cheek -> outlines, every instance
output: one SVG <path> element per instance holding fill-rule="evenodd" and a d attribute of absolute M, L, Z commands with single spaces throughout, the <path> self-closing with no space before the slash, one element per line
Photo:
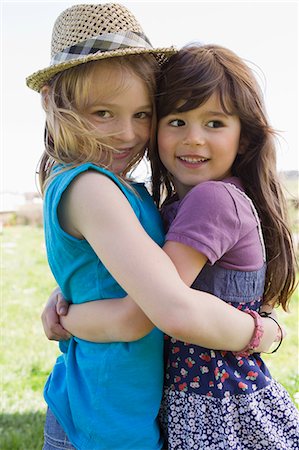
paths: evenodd
<path fill-rule="evenodd" d="M 90 121 L 97 131 L 105 137 L 105 135 L 109 134 L 114 132 L 114 129 L 111 123 L 106 122 L 108 123 L 98 121 L 95 119 L 91 120 Z"/>
<path fill-rule="evenodd" d="M 165 158 L 167 159 L 167 157 L 171 151 L 172 147 L 172 140 L 168 134 L 160 131 L 158 134 L 158 149 L 160 158 L 162 161 L 162 163 Z"/>
<path fill-rule="evenodd" d="M 145 130 L 144 129 L 143 137 L 146 142 L 149 141 L 151 134 L 151 127 L 149 124 L 148 128 L 147 126 Z"/>
<path fill-rule="evenodd" d="M 138 127 L 137 132 L 136 134 L 140 136 L 140 137 L 145 143 L 149 141 L 151 133 L 151 123 L 149 122 L 147 123 L 142 125 Z"/>
<path fill-rule="evenodd" d="M 242 150 L 240 146 L 240 138 L 236 138 L 232 143 L 232 146 L 235 150 L 235 158 L 239 152 L 240 154 Z"/>
<path fill-rule="evenodd" d="M 238 151 L 240 147 L 241 131 L 241 127 L 239 123 L 236 127 L 235 132 L 232 139 L 233 139 L 235 143 L 235 147 L 237 150 Z"/>
<path fill-rule="evenodd" d="M 220 144 L 219 142 L 219 147 L 226 148 L 229 156 L 230 155 L 234 159 L 238 152 L 239 152 L 240 146 L 240 135 L 236 130 L 236 132 L 223 136 L 222 142 Z"/>

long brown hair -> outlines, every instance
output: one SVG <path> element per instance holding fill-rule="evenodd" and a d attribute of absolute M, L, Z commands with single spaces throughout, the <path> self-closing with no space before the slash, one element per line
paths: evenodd
<path fill-rule="evenodd" d="M 114 150 L 102 142 L 106 136 L 100 136 L 98 132 L 93 129 L 82 113 L 85 108 L 87 95 L 90 88 L 91 76 L 96 65 L 105 64 L 115 66 L 121 71 L 128 71 L 137 76 L 146 83 L 152 103 L 152 118 L 151 125 L 152 129 L 156 129 L 156 118 L 154 97 L 156 89 L 156 77 L 159 66 L 157 59 L 152 55 L 128 55 L 126 56 L 85 63 L 64 71 L 56 75 L 42 92 L 42 101 L 46 116 L 45 134 L 44 135 L 45 149 L 40 161 L 38 170 L 40 187 L 43 193 L 47 184 L 55 174 L 53 167 L 59 163 L 65 170 L 87 162 L 97 163 L 103 150 L 107 151 Z M 130 163 L 126 169 L 124 176 L 141 161 L 143 154 L 138 154 Z"/>
<path fill-rule="evenodd" d="M 213 93 L 217 93 L 224 111 L 238 116 L 241 123 L 241 134 L 242 154 L 237 155 L 232 168 L 232 174 L 242 180 L 246 192 L 252 200 L 260 216 L 267 254 L 267 268 L 264 301 L 273 305 L 280 304 L 286 311 L 289 299 L 296 286 L 296 259 L 290 229 L 287 218 L 287 207 L 276 168 L 275 132 L 268 123 L 261 91 L 252 71 L 246 63 L 230 50 L 216 45 L 201 45 L 182 48 L 178 53 L 172 56 L 162 69 L 158 83 L 157 98 L 157 121 L 171 113 L 192 110 L 205 103 Z M 159 158 L 156 140 L 156 144 L 151 153 L 153 195 L 156 203 L 160 208 L 162 201 L 167 201 L 176 193 L 171 177 Z"/>

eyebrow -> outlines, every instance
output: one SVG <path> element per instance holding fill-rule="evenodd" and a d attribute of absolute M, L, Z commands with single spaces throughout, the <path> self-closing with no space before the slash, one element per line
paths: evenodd
<path fill-rule="evenodd" d="M 220 117 L 225 117 L 233 115 L 232 113 L 227 113 L 220 111 L 207 111 L 206 113 L 211 115 L 222 116 Z"/>
<path fill-rule="evenodd" d="M 232 116 L 234 114 L 232 113 L 226 113 L 223 111 L 217 111 L 209 110 L 204 112 L 206 113 L 204 114 L 210 115 L 224 117 Z M 190 110 L 184 111 L 179 111 L 178 109 L 174 109 L 176 110 L 171 111 L 167 116 L 171 115 L 184 114 L 184 113 L 189 111 Z"/>
<path fill-rule="evenodd" d="M 90 107 L 95 108 L 106 108 L 113 107 L 117 105 L 117 103 L 109 102 L 105 102 L 107 101 L 102 102 L 98 101 L 100 102 L 93 103 Z M 152 109 L 152 105 L 150 104 L 146 104 L 148 105 L 143 105 L 137 106 L 136 110 L 151 109 Z"/>

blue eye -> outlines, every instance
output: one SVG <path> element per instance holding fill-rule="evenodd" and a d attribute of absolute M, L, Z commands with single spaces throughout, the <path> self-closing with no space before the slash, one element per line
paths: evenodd
<path fill-rule="evenodd" d="M 183 120 L 179 119 L 173 119 L 175 120 L 171 120 L 169 123 L 170 126 L 176 127 L 180 127 L 185 125 L 185 122 Z"/>

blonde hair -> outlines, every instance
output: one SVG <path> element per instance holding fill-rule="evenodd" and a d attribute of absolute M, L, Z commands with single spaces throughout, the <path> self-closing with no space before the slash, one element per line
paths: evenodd
<path fill-rule="evenodd" d="M 146 83 L 152 103 L 152 129 L 156 128 L 154 96 L 156 87 L 156 73 L 159 67 L 156 58 L 152 55 L 135 55 L 130 56 L 106 59 L 102 61 L 89 62 L 67 70 L 56 75 L 50 82 L 48 86 L 42 89 L 42 104 L 46 114 L 45 137 L 44 135 L 45 149 L 39 164 L 39 180 L 42 193 L 44 193 L 46 186 L 53 176 L 53 167 L 59 163 L 62 167 L 62 171 L 89 162 L 97 164 L 104 149 L 109 156 L 106 167 L 111 163 L 113 148 L 102 141 L 109 136 L 100 135 L 82 113 L 86 108 L 88 95 L 91 85 L 92 75 L 96 65 L 107 64 L 119 68 L 120 72 L 129 71 Z M 140 153 L 131 160 L 123 174 L 126 175 L 132 168 L 138 164 L 145 153 Z"/>

